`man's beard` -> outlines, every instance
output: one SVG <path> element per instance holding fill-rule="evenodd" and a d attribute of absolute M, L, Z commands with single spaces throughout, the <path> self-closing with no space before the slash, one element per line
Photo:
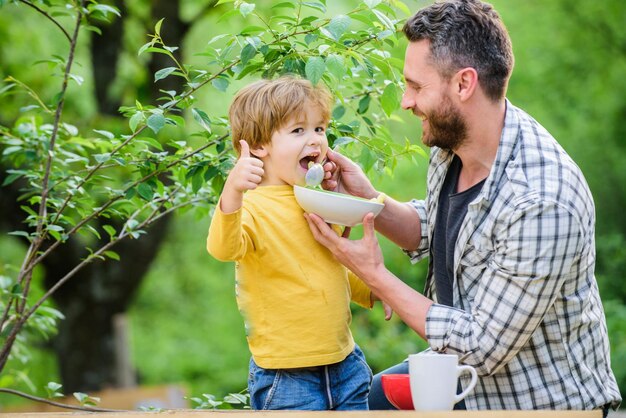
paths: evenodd
<path fill-rule="evenodd" d="M 422 140 L 425 145 L 430 147 L 434 146 L 445 149 L 452 150 L 456 150 L 465 141 L 467 133 L 467 126 L 461 114 L 453 105 L 448 97 L 444 96 L 442 103 L 438 109 L 427 115 L 428 127 L 428 132 L 423 132 L 422 136 Z"/>

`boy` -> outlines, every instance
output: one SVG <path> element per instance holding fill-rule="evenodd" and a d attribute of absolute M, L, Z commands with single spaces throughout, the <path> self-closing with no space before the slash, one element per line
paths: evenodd
<path fill-rule="evenodd" d="M 271 81 L 265 80 L 254 83 L 241 90 L 235 97 L 229 111 L 233 143 L 239 157 L 226 182 L 209 229 L 207 248 L 210 254 L 222 261 L 236 261 L 236 290 L 238 306 L 244 318 L 248 342 L 251 353 L 248 384 L 252 409 L 365 410 L 372 376 L 363 354 L 354 341 L 349 328 L 351 320 L 350 299 L 369 309 L 374 298 L 370 291 L 360 280 L 334 259 L 330 252 L 315 241 L 294 196 L 293 184 L 303 184 L 309 162 L 322 163 L 328 148 L 325 130 L 330 117 L 331 96 L 324 88 L 312 86 L 308 81 L 291 77 L 284 77 Z"/>

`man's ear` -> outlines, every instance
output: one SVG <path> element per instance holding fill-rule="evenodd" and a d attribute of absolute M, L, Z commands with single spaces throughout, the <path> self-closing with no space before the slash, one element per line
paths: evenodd
<path fill-rule="evenodd" d="M 252 155 L 258 158 L 263 158 L 267 156 L 268 155 L 268 151 L 267 146 L 263 145 L 259 147 L 254 149 L 251 149 L 250 151 L 251 155 Z"/>
<path fill-rule="evenodd" d="M 455 93 L 458 97 L 460 101 L 465 101 L 472 97 L 478 85 L 478 76 L 477 72 L 474 68 L 470 67 L 466 67 L 458 71 L 453 78 L 453 85 L 455 89 Z"/>

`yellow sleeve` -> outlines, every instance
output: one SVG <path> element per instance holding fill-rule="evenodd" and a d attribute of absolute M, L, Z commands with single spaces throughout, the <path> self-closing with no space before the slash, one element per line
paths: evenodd
<path fill-rule="evenodd" d="M 254 245 L 249 223 L 242 220 L 244 216 L 244 209 L 242 208 L 235 212 L 227 214 L 223 213 L 220 208 L 218 203 L 216 206 L 214 215 L 211 222 L 207 239 L 207 251 L 215 258 L 221 261 L 237 261 L 244 257 L 247 252 L 254 249 Z"/>
<path fill-rule="evenodd" d="M 351 290 L 351 299 L 356 303 L 365 308 L 372 308 L 373 304 L 371 300 L 371 291 L 360 278 L 359 278 L 352 272 L 348 269 L 348 278 Z"/>

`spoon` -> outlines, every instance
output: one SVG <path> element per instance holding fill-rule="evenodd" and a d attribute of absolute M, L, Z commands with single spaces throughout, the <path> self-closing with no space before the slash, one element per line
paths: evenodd
<path fill-rule="evenodd" d="M 305 182 L 308 187 L 318 187 L 324 179 L 324 173 L 323 164 L 325 161 L 322 163 L 317 163 L 309 162 L 309 167 L 305 175 Z"/>

